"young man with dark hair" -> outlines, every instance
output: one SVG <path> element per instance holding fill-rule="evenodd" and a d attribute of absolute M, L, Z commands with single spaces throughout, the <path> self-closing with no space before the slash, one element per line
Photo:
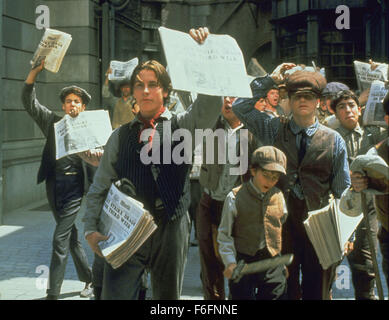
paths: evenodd
<path fill-rule="evenodd" d="M 81 293 L 81 297 L 90 297 L 92 293 L 90 285 L 92 281 L 92 274 L 83 248 L 78 238 L 78 232 L 75 224 L 75 220 L 80 209 L 84 191 L 84 173 L 82 159 L 95 166 L 99 163 L 100 154 L 83 153 L 78 155 L 72 155 L 56 160 L 55 155 L 55 146 L 54 123 L 62 118 L 38 102 L 36 97 L 35 88 L 35 79 L 43 69 L 44 61 L 39 65 L 31 70 L 26 78 L 22 94 L 22 99 L 24 107 L 40 128 L 47 140 L 43 151 L 41 163 L 38 174 L 38 183 L 46 181 L 47 198 L 56 222 L 56 226 L 53 237 L 53 248 L 51 260 L 47 293 L 47 299 L 52 300 L 58 299 L 65 272 L 69 250 L 73 258 L 80 281 L 85 282 L 85 288 Z M 84 111 L 91 97 L 85 90 L 76 86 L 62 88 L 60 98 L 64 112 L 72 117 L 77 117 L 80 112 Z"/>
<path fill-rule="evenodd" d="M 273 145 L 285 153 L 288 161 L 286 175 L 280 179 L 279 187 L 284 193 L 288 208 L 288 218 L 284 227 L 283 247 L 285 252 L 294 254 L 294 260 L 289 267 L 288 290 L 289 299 L 329 299 L 331 270 L 323 270 L 313 247 L 306 233 L 303 222 L 307 217 L 307 212 L 327 206 L 330 192 L 336 198 L 340 198 L 343 192 L 350 184 L 349 168 L 346 147 L 344 141 L 338 133 L 319 124 L 315 115 L 317 105 L 320 100 L 320 94 L 327 84 L 325 79 L 319 72 L 296 71 L 286 79 L 286 87 L 288 91 L 290 107 L 292 115 L 291 119 L 285 123 L 279 118 L 273 118 L 253 108 L 256 98 L 256 93 L 260 90 L 262 79 L 258 78 L 252 81 L 253 99 L 237 99 L 233 106 L 234 113 L 264 145 Z M 293 64 L 283 64 L 270 76 L 265 77 L 265 81 L 270 81 L 274 78 L 279 78 L 283 71 L 294 66 Z M 300 287 L 300 269 L 302 274 L 302 282 Z"/>
<path fill-rule="evenodd" d="M 331 103 L 331 108 L 340 124 L 336 131 L 339 132 L 345 141 L 349 160 L 349 164 L 359 155 L 365 154 L 369 149 L 382 140 L 382 135 L 379 127 L 369 126 L 362 128 L 359 124 L 360 109 L 358 97 L 351 90 L 343 90 L 336 94 Z M 373 267 L 373 263 L 371 259 L 371 254 L 365 220 L 362 220 L 357 229 L 355 235 L 356 238 L 352 252 L 347 256 L 352 272 L 352 280 L 355 292 L 355 300 L 375 300 L 375 279 Z M 369 223 L 374 239 L 376 239 L 378 228 L 377 218 L 373 202 L 373 196 L 368 196 L 368 213 Z M 374 245 L 377 246 L 376 240 Z"/>
<path fill-rule="evenodd" d="M 184 112 L 173 116 L 165 106 L 171 87 L 171 81 L 165 68 L 155 60 L 138 64 L 131 77 L 131 91 L 140 109 L 139 113 L 133 121 L 114 131 L 105 147 L 105 152 L 87 196 L 87 207 L 84 219 L 86 239 L 94 252 L 101 255 L 98 242 L 107 239 L 98 230 L 101 210 L 108 190 L 113 181 L 126 177 L 135 185 L 136 197 L 153 216 L 158 228 L 135 254 L 118 269 L 114 269 L 105 261 L 102 295 L 102 299 L 137 299 L 143 272 L 146 267 L 150 270 L 153 299 L 180 299 L 188 246 L 190 220 L 187 211 L 190 203 L 189 184 L 190 164 L 177 164 L 164 160 L 162 153 L 172 154 L 174 147 L 180 142 L 174 141 L 168 143 L 162 138 L 158 146 L 153 137 L 157 131 L 160 137 L 164 137 L 164 129 L 170 125 L 172 132 L 181 128 L 189 130 L 194 138 L 194 129 L 211 128 L 220 112 L 222 102 L 220 97 L 199 95 L 196 101 Z M 141 152 L 145 146 L 160 149 L 160 163 L 142 163 Z M 205 28 L 190 31 L 192 38 L 201 43 L 206 39 L 209 31 Z M 150 129 L 151 133 L 147 141 L 140 140 L 144 129 Z"/>

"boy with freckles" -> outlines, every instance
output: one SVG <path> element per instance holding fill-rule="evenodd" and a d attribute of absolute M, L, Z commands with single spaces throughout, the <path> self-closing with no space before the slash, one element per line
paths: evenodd
<path fill-rule="evenodd" d="M 251 180 L 232 190 L 225 199 L 221 221 L 218 231 L 219 252 L 225 267 L 224 276 L 230 280 L 239 259 L 248 263 L 258 261 L 279 255 L 281 251 L 282 235 L 282 224 L 286 221 L 287 211 L 283 193 L 275 186 L 282 174 L 286 174 L 286 155 L 280 150 L 271 146 L 264 146 L 255 150 L 252 156 L 250 171 L 252 176 Z M 275 300 L 284 298 L 286 287 L 286 268 L 281 265 L 256 274 L 245 275 L 238 283 L 228 281 L 232 300 Z"/>

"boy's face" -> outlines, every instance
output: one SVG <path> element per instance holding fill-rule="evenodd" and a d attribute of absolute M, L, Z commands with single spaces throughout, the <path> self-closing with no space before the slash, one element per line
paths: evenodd
<path fill-rule="evenodd" d="M 281 175 L 281 173 L 280 172 L 272 171 L 267 170 L 258 168 L 254 169 L 255 168 L 251 168 L 250 170 L 253 177 L 253 183 L 261 192 L 265 193 L 275 186 L 279 179 Z"/>
<path fill-rule="evenodd" d="M 316 107 L 317 105 L 320 101 L 316 95 L 312 92 L 301 92 L 299 93 L 295 93 L 291 95 L 290 104 L 291 110 L 294 116 L 299 118 L 304 117 L 314 116 L 316 111 Z"/>
<path fill-rule="evenodd" d="M 256 103 L 254 107 L 258 110 L 261 111 L 263 111 L 264 110 L 266 105 L 266 101 L 265 98 L 259 98 L 259 99 Z"/>
<path fill-rule="evenodd" d="M 223 116 L 226 120 L 235 121 L 239 121 L 235 114 L 233 113 L 232 109 L 232 105 L 233 103 L 236 99 L 236 97 L 225 97 L 221 112 Z"/>
<path fill-rule="evenodd" d="M 142 69 L 136 77 L 133 90 L 133 95 L 139 107 L 141 115 L 145 118 L 148 119 L 152 118 L 160 109 L 163 106 L 164 100 L 169 94 L 162 89 L 162 87 L 158 84 L 158 80 L 154 71 L 146 69 Z"/>
<path fill-rule="evenodd" d="M 267 95 L 266 99 L 268 104 L 273 107 L 276 107 L 278 105 L 279 99 L 279 90 L 275 89 L 271 89 L 267 94 Z"/>
<path fill-rule="evenodd" d="M 128 97 L 131 95 L 131 89 L 129 84 L 124 84 L 126 85 L 122 85 L 120 88 L 122 95 L 122 96 L 127 98 Z"/>
<path fill-rule="evenodd" d="M 62 108 L 65 112 L 67 114 L 71 116 L 72 117 L 76 117 L 81 112 L 85 110 L 85 104 L 83 104 L 81 97 L 72 93 L 69 93 L 65 98 Z"/>
<path fill-rule="evenodd" d="M 357 104 L 354 100 L 350 98 L 351 99 L 345 99 L 339 102 L 336 106 L 336 113 L 335 113 L 337 118 L 343 127 L 349 130 L 352 130 L 357 126 L 360 113 L 360 109 Z"/>

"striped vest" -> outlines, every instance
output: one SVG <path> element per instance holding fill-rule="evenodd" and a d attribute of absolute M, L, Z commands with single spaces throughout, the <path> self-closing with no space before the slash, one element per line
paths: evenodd
<path fill-rule="evenodd" d="M 174 220 L 182 215 L 187 211 L 190 204 L 190 182 L 189 177 L 191 165 L 185 163 L 177 165 L 172 160 L 170 164 L 163 164 L 163 154 L 164 148 L 169 148 L 168 152 L 172 153 L 173 149 L 181 142 L 173 142 L 169 145 L 164 146 L 163 137 L 163 122 L 170 121 L 172 131 L 179 129 L 176 117 L 174 115 L 171 120 L 157 121 L 156 130 L 160 137 L 161 144 L 153 143 L 154 152 L 159 151 L 159 164 L 146 164 L 142 163 L 140 155 L 143 147 L 143 143 L 139 143 L 139 137 L 141 125 L 136 122 L 131 122 L 120 127 L 119 132 L 119 145 L 118 160 L 116 164 L 116 169 L 119 179 L 126 178 L 130 180 L 134 185 L 136 189 L 136 199 L 142 202 L 147 210 L 149 210 L 151 214 L 155 214 L 155 203 L 157 198 L 161 199 L 165 209 L 166 217 L 163 217 L 164 220 Z"/>

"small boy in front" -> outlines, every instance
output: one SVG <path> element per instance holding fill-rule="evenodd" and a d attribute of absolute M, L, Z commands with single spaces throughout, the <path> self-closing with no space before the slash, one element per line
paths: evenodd
<path fill-rule="evenodd" d="M 218 231 L 219 252 L 225 266 L 224 275 L 229 281 L 229 287 L 232 300 L 275 300 L 283 298 L 286 291 L 286 269 L 284 265 L 279 266 L 260 273 L 252 274 L 243 276 L 237 284 L 230 279 L 237 265 L 237 261 L 244 260 L 246 264 L 280 255 L 282 239 L 282 224 L 286 221 L 287 211 L 285 202 L 282 192 L 275 186 L 282 174 L 286 174 L 286 156 L 282 151 L 272 146 L 264 146 L 255 150 L 252 156 L 250 170 L 252 177 L 249 181 L 234 189 L 228 194 L 224 203 L 221 221 Z"/>

